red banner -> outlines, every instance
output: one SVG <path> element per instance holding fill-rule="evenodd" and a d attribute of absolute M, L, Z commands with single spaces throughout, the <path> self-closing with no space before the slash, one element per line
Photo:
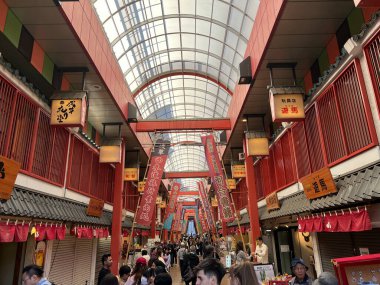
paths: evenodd
<path fill-rule="evenodd" d="M 199 219 L 200 219 L 203 232 L 206 232 L 210 229 L 208 229 L 206 221 L 204 216 L 203 209 L 199 209 Z"/>
<path fill-rule="evenodd" d="M 172 231 L 180 231 L 181 229 L 181 224 L 182 204 L 178 203 L 177 205 L 177 209 L 176 210 L 174 219 L 172 223 Z"/>
<path fill-rule="evenodd" d="M 371 222 L 367 211 L 363 210 L 358 211 L 352 211 L 348 212 L 327 214 L 323 217 L 321 216 L 309 218 L 300 218 L 298 221 L 298 226 L 299 232 L 351 232 L 360 231 L 371 230 L 372 228 Z"/>
<path fill-rule="evenodd" d="M 177 201 L 179 190 L 180 192 L 181 184 L 177 182 L 174 182 L 171 188 L 171 192 L 170 196 L 169 203 L 166 210 L 164 221 L 170 216 L 170 214 L 174 213 Z"/>
<path fill-rule="evenodd" d="M 15 236 L 15 242 L 23 242 L 27 241 L 28 236 L 29 232 L 29 224 L 27 223 L 21 223 L 23 224 L 18 224 L 16 225 Z"/>
<path fill-rule="evenodd" d="M 140 206 L 137 213 L 136 222 L 141 225 L 150 226 L 153 216 L 154 210 L 156 206 L 156 201 L 157 195 L 161 181 L 167 157 L 169 148 L 168 142 L 164 143 L 163 141 L 159 142 L 151 156 L 150 165 L 149 171 L 148 171 L 146 183 L 144 188 L 144 192 L 142 197 Z"/>
<path fill-rule="evenodd" d="M 205 150 L 205 154 L 209 169 L 209 171 L 214 187 L 218 200 L 218 205 L 220 210 L 222 222 L 231 222 L 235 219 L 233 210 L 230 198 L 229 193 L 228 187 L 226 183 L 226 178 L 219 157 L 213 135 L 206 136 L 201 137 Z"/>
<path fill-rule="evenodd" d="M 16 228 L 14 224 L 11 225 L 10 223 L 0 223 L 0 242 L 13 242 L 15 234 L 15 228 Z"/>
<path fill-rule="evenodd" d="M 215 225 L 212 214 L 211 213 L 211 207 L 208 199 L 206 193 L 205 187 L 203 182 L 197 182 L 201 200 L 202 205 L 205 212 L 205 216 L 207 221 L 208 227 L 212 232 L 215 232 L 215 228 L 214 225 Z"/>
<path fill-rule="evenodd" d="M 66 225 L 61 225 L 59 228 L 58 226 L 56 231 L 57 237 L 58 240 L 63 240 L 65 237 L 66 229 Z"/>

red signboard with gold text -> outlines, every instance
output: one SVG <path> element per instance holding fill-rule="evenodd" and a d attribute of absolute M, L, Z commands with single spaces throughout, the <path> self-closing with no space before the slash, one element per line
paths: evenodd
<path fill-rule="evenodd" d="M 89 203 L 86 214 L 90 216 L 101 217 L 103 212 L 104 202 L 103 200 L 99 200 L 97 199 L 91 198 L 89 202 Z"/>
<path fill-rule="evenodd" d="M 0 199 L 5 200 L 11 199 L 10 198 L 12 193 L 16 178 L 19 172 L 20 168 L 20 163 L 2 156 L 0 156 Z"/>
<path fill-rule="evenodd" d="M 329 168 L 325 167 L 305 177 L 300 179 L 300 181 L 303 185 L 304 191 L 307 198 L 311 200 L 320 197 L 328 195 L 332 193 L 336 193 L 337 191 L 336 186 Z"/>
<path fill-rule="evenodd" d="M 156 145 L 154 151 L 151 156 L 150 163 L 143 195 L 141 199 L 141 203 L 137 213 L 136 222 L 141 225 L 149 226 L 153 218 L 153 213 L 156 206 L 156 199 L 165 165 L 168 154 L 169 148 L 169 142 L 165 141 L 158 140 Z"/>
<path fill-rule="evenodd" d="M 167 206 L 166 212 L 164 221 L 165 220 L 170 216 L 170 214 L 174 213 L 175 208 L 177 203 L 177 199 L 179 191 L 180 191 L 181 185 L 180 183 L 174 182 L 171 188 L 171 192 L 170 196 L 169 203 Z"/>

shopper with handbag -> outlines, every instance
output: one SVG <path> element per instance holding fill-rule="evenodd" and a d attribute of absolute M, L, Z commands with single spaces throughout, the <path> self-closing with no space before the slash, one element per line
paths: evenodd
<path fill-rule="evenodd" d="M 193 244 L 191 247 L 190 245 L 190 251 L 189 253 L 184 255 L 184 280 L 186 284 L 186 285 L 190 284 L 195 285 L 196 281 L 196 276 L 194 272 L 194 267 L 196 267 L 199 263 L 199 259 L 196 253 L 196 248 Z"/>

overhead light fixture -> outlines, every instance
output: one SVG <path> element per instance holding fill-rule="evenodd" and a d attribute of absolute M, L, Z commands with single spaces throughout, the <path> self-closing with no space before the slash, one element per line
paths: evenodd
<path fill-rule="evenodd" d="M 269 156 L 269 142 L 267 133 L 265 131 L 265 114 L 250 114 L 245 116 L 247 120 L 246 125 L 246 130 L 245 135 L 247 156 Z"/>
<path fill-rule="evenodd" d="M 100 148 L 99 162 L 102 163 L 120 163 L 122 158 L 121 155 L 122 151 L 122 147 L 121 128 L 122 123 L 104 123 L 103 126 L 103 137 L 105 137 L 105 132 L 106 126 L 111 126 L 109 125 L 118 126 L 119 128 L 119 133 L 118 137 L 112 138 L 104 138 L 102 145 Z"/>

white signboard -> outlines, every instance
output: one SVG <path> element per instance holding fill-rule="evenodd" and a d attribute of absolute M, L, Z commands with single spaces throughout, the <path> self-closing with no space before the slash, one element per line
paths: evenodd
<path fill-rule="evenodd" d="M 256 274 L 258 280 L 260 281 L 264 281 L 275 277 L 273 266 L 272 264 L 269 264 L 265 265 L 254 265 L 255 274 Z"/>

